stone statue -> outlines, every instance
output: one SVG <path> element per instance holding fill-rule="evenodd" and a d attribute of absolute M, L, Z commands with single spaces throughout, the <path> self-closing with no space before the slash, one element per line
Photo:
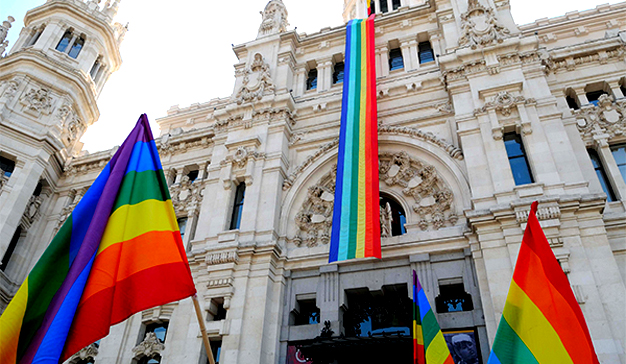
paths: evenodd
<path fill-rule="evenodd" d="M 16 20 L 11 16 L 9 16 L 6 20 L 2 22 L 2 25 L 0 25 L 0 42 L 4 42 L 1 44 L 4 44 L 8 34 L 8 32 L 12 25 L 11 24 Z M 6 44 L 8 45 L 8 41 Z"/>
<path fill-rule="evenodd" d="M 263 19 L 259 29 L 257 38 L 262 36 L 285 32 L 288 25 L 287 18 L 288 13 L 282 0 L 272 0 L 267 5 L 264 11 L 260 12 Z"/>
<path fill-rule="evenodd" d="M 387 202 L 385 206 L 380 206 L 380 216 L 381 234 L 381 238 L 386 238 L 392 236 L 392 222 L 393 218 L 390 204 Z"/>

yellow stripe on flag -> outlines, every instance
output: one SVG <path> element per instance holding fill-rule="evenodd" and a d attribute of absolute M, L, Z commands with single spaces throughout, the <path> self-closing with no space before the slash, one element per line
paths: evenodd
<path fill-rule="evenodd" d="M 17 360 L 17 350 L 23 319 L 25 315 L 28 298 L 28 278 L 27 278 L 9 304 L 0 318 L 0 364 L 15 364 Z"/>
<path fill-rule="evenodd" d="M 506 304 L 504 310 L 503 315 L 510 326 L 527 346 L 539 363 L 558 363 L 562 364 L 573 363 L 560 338 L 553 327 L 543 314 L 522 289 L 518 286 L 516 282 L 512 281 Z"/>
<path fill-rule="evenodd" d="M 164 201 L 152 200 L 146 200 L 134 205 L 124 205 L 117 209 L 110 217 L 101 242 L 98 253 L 103 251 L 111 245 L 133 239 L 146 233 L 152 231 L 178 231 L 178 226 L 171 200 Z"/>
<path fill-rule="evenodd" d="M 441 330 L 440 329 L 426 349 L 425 357 L 428 364 L 443 364 L 450 355 L 450 353 Z"/>

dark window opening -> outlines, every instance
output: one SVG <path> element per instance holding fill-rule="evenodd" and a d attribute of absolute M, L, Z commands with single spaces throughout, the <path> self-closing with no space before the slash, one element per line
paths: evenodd
<path fill-rule="evenodd" d="M 388 7 L 387 0 L 381 0 L 380 3 L 380 12 L 383 13 L 387 13 L 389 11 Z"/>
<path fill-rule="evenodd" d="M 43 189 L 43 184 L 40 182 L 39 182 L 36 187 L 33 193 L 33 196 L 40 196 L 41 193 Z"/>
<path fill-rule="evenodd" d="M 211 341 L 210 342 L 211 350 L 216 364 L 219 364 L 220 362 L 221 351 L 222 341 L 220 340 L 213 340 Z M 209 363 L 208 358 L 207 360 L 207 364 Z"/>
<path fill-rule="evenodd" d="M 567 96 L 566 97 L 566 101 L 570 109 L 577 110 L 580 108 L 576 99 L 569 95 Z"/>
<path fill-rule="evenodd" d="M 168 326 L 168 322 L 164 322 L 162 323 L 152 323 L 147 325 L 145 333 L 147 334 L 150 333 L 154 333 L 159 341 L 163 343 L 165 342 Z M 145 339 L 145 334 L 142 340 Z"/>
<path fill-rule="evenodd" d="M 626 183 L 626 144 L 619 145 L 611 146 L 612 154 L 618 167 L 624 181 Z"/>
<path fill-rule="evenodd" d="M 611 202 L 616 200 L 615 195 L 608 178 L 605 171 L 602 163 L 596 151 L 592 149 L 587 149 L 593 166 L 600 183 L 603 189 L 607 196 L 607 201 Z"/>
<path fill-rule="evenodd" d="M 209 320 L 216 321 L 220 321 L 226 319 L 227 310 L 224 307 L 224 299 L 222 298 L 213 298 L 210 303 L 209 310 Z"/>
<path fill-rule="evenodd" d="M 393 10 L 395 10 L 399 8 L 400 6 L 401 8 L 401 0 L 392 0 L 392 6 Z"/>
<path fill-rule="evenodd" d="M 149 357 L 145 356 L 141 359 L 139 360 L 138 364 L 157 364 L 161 363 L 161 357 L 159 354 L 155 354 Z"/>
<path fill-rule="evenodd" d="M 72 32 L 70 31 L 66 31 L 55 49 L 60 52 L 65 52 L 72 38 Z"/>
<path fill-rule="evenodd" d="M 444 284 L 439 286 L 440 294 L 435 299 L 437 313 L 458 312 L 474 310 L 472 296 L 465 291 L 463 283 L 457 283 L 455 284 Z"/>
<path fill-rule="evenodd" d="M 403 60 L 402 56 L 402 52 L 400 48 L 394 48 L 396 49 L 391 49 L 389 52 L 389 65 L 390 71 L 391 71 L 404 68 Z"/>
<path fill-rule="evenodd" d="M 381 194 L 380 201 L 380 207 L 382 207 L 381 213 L 390 213 L 387 209 L 387 203 L 390 209 L 391 215 L 391 236 L 399 236 L 406 233 L 405 223 L 406 225 L 406 215 L 401 205 L 393 199 L 385 195 Z M 383 230 L 385 228 L 381 226 L 381 233 Z"/>
<path fill-rule="evenodd" d="M 375 2 L 374 0 L 370 0 L 371 14 L 375 14 L 376 13 Z"/>
<path fill-rule="evenodd" d="M 183 239 L 185 235 L 188 218 L 186 217 L 182 218 L 177 219 L 177 221 L 179 228 L 181 236 L 181 239 Z"/>
<path fill-rule="evenodd" d="M 534 181 L 521 137 L 515 133 L 506 133 L 503 138 L 510 165 L 516 185 L 521 185 L 534 183 Z"/>
<path fill-rule="evenodd" d="M 298 304 L 299 310 L 295 312 L 294 325 L 298 326 L 301 325 L 320 324 L 320 309 L 316 305 L 316 299 L 308 299 L 306 300 L 297 300 Z"/>
<path fill-rule="evenodd" d="M 344 62 L 339 62 L 335 64 L 333 74 L 333 84 L 342 83 L 343 83 L 344 77 L 344 69 L 345 67 Z"/>
<path fill-rule="evenodd" d="M 241 221 L 243 207 L 245 194 L 245 187 L 246 189 L 245 183 L 241 182 L 237 187 L 235 194 L 235 199 L 231 219 L 230 226 L 230 230 L 239 229 Z"/>
<path fill-rule="evenodd" d="M 80 53 L 84 45 L 85 41 L 86 40 L 82 37 L 78 37 L 80 38 L 77 38 L 72 46 L 68 55 L 72 58 L 76 59 Z"/>
<path fill-rule="evenodd" d="M 15 168 L 15 162 L 7 158 L 3 157 L 0 156 L 0 169 L 4 172 L 4 176 L 9 177 L 11 176 Z"/>
<path fill-rule="evenodd" d="M 77 362 L 76 364 L 95 364 L 95 360 L 93 358 L 89 357 L 84 359 L 83 359 Z"/>
<path fill-rule="evenodd" d="M 420 64 L 428 63 L 430 62 L 434 62 L 434 53 L 430 41 L 425 41 L 427 42 L 420 42 L 418 45 L 418 52 L 419 60 Z"/>
<path fill-rule="evenodd" d="M 30 39 L 26 46 L 27 47 L 35 45 L 36 43 L 39 39 L 45 28 L 43 25 L 41 28 L 37 29 Z"/>
<path fill-rule="evenodd" d="M 95 81 L 97 74 L 101 66 L 101 57 L 98 57 L 94 63 L 90 71 L 90 75 L 93 80 Z"/>
<path fill-rule="evenodd" d="M 5 271 L 10 261 L 16 247 L 21 237 L 22 230 L 21 226 L 18 226 L 12 238 L 0 264 L 0 270 Z"/>
<path fill-rule="evenodd" d="M 187 176 L 192 183 L 198 178 L 199 174 L 199 170 L 191 170 L 187 175 Z"/>
<path fill-rule="evenodd" d="M 594 91 L 586 93 L 587 98 L 590 104 L 592 104 L 595 106 L 599 105 L 598 104 L 598 101 L 601 95 L 608 95 L 605 91 L 601 90 L 599 91 Z"/>
<path fill-rule="evenodd" d="M 625 84 L 621 84 L 623 85 L 620 85 L 620 89 L 622 93 L 624 96 L 625 98 L 626 96 L 626 86 Z"/>
<path fill-rule="evenodd" d="M 311 69 L 308 74 L 307 82 L 306 85 L 306 89 L 308 90 L 312 90 L 317 88 L 317 78 L 318 74 L 317 69 Z"/>
<path fill-rule="evenodd" d="M 389 335 L 410 337 L 412 324 L 412 301 L 408 296 L 407 284 L 394 285 L 383 286 L 381 291 L 370 291 L 366 288 L 350 290 L 346 291 L 348 302 L 348 308 L 344 314 L 344 328 L 346 337 L 355 336 L 372 337 Z"/>

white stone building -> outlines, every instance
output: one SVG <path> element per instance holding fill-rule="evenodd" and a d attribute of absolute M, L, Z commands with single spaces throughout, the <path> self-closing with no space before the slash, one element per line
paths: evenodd
<path fill-rule="evenodd" d="M 158 122 L 162 131 L 157 141 L 205 315 L 207 327 L 221 364 L 292 363 L 296 346 L 320 363 L 402 363 L 411 345 L 407 335 L 412 269 L 417 271 L 444 333 L 465 334 L 475 341 L 473 350 L 485 364 L 500 319 L 531 202 L 538 199 L 540 222 L 583 310 L 601 363 L 626 363 L 626 3 L 604 6 L 519 26 L 513 21 L 508 0 L 376 0 L 376 41 L 383 259 L 327 264 L 340 117 L 345 27 L 325 28 L 311 35 L 288 30 L 287 10 L 281 0 L 267 3 L 256 39 L 233 47 L 238 58 L 233 93 L 224 97 L 182 108 L 174 105 Z M 86 128 L 98 119 L 96 100 L 109 75 L 122 65 L 118 47 L 127 29 L 112 21 L 120 1 L 51 0 L 28 12 L 18 42 L 0 62 L 0 275 L 0 309 L 6 305 L 60 226 L 116 149 L 84 155 L 79 140 Z M 110 335 L 71 359 L 71 363 L 206 363 L 191 300 L 184 300 L 135 315 L 112 329 Z M 344 21 L 361 14 L 363 5 L 356 0 L 345 0 Z"/>

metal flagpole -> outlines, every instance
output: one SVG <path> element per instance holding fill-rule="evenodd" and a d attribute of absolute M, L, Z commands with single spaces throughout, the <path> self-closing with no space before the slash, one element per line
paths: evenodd
<path fill-rule="evenodd" d="M 210 364 L 215 364 L 215 360 L 211 349 L 209 340 L 207 334 L 205 325 L 200 304 L 197 297 L 197 294 L 194 294 L 192 297 L 193 302 L 200 328 L 206 353 Z"/>

